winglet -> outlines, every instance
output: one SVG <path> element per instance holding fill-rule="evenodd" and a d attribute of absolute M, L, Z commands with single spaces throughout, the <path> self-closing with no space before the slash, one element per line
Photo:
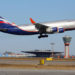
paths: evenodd
<path fill-rule="evenodd" d="M 36 23 L 31 17 L 30 20 L 33 25 L 34 24 Z"/>
<path fill-rule="evenodd" d="M 12 25 L 16 26 L 16 25 L 13 21 Z"/>

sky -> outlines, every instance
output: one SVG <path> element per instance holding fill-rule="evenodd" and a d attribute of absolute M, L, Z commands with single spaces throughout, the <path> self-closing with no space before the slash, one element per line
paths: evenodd
<path fill-rule="evenodd" d="M 8 20 L 12 22 L 14 22 L 18 25 L 29 24 L 31 24 L 29 20 L 30 17 L 32 17 L 35 21 L 39 23 L 40 22 L 54 21 L 63 20 L 70 20 L 75 19 L 75 0 L 0 0 L 0 16 L 4 17 L 7 21 Z M 70 55 L 75 55 L 75 31 L 70 31 L 68 32 L 67 32 L 59 34 L 50 34 L 48 38 L 44 38 L 40 39 L 36 38 L 38 37 L 38 35 L 26 36 L 27 35 L 21 36 L 17 35 L 13 35 L 0 32 L 0 53 L 2 53 L 6 51 L 10 51 L 20 53 L 22 51 L 32 50 L 39 49 L 43 49 L 41 50 L 47 49 L 51 49 L 51 45 L 49 44 L 54 43 L 55 43 L 54 47 L 54 51 L 57 51 L 64 52 L 64 44 L 62 38 L 63 37 L 66 35 L 71 36 L 72 38 L 72 40 L 70 46 Z"/>

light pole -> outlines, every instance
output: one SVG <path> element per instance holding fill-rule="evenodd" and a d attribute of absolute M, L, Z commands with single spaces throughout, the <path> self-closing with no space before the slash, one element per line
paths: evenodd
<path fill-rule="evenodd" d="M 53 58 L 54 56 L 54 47 L 55 43 L 51 43 L 50 46 L 51 44 L 52 56 Z"/>

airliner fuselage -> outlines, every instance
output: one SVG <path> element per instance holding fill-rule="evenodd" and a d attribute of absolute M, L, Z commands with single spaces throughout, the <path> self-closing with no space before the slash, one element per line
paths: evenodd
<path fill-rule="evenodd" d="M 70 20 L 60 21 L 52 22 L 40 23 L 36 23 L 36 22 L 31 19 L 33 18 L 30 18 L 30 20 L 32 24 L 28 25 L 24 26 L 26 25 L 20 26 L 18 26 L 15 24 L 10 23 L 4 19 L 5 18 L 0 17 L 0 31 L 7 33 L 19 35 L 29 35 L 40 34 L 39 38 L 44 37 L 48 37 L 46 35 L 48 34 L 61 33 L 62 33 L 66 31 L 75 30 L 75 20 Z M 43 35 L 44 33 L 45 35 Z"/>

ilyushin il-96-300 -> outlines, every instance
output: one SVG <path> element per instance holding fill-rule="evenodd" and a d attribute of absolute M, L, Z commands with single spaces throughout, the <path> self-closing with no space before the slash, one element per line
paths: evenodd
<path fill-rule="evenodd" d="M 20 26 L 16 25 L 15 23 L 11 23 L 6 20 L 2 17 L 0 17 L 0 31 L 3 32 L 17 35 L 34 35 L 39 34 L 38 38 L 41 38 L 48 37 L 48 33 L 49 34 L 62 33 L 66 31 L 75 30 L 75 20 L 69 20 L 59 21 L 53 22 L 39 23 L 35 22 L 31 17 L 30 20 L 32 24 L 28 25 L 24 26 L 26 25 Z"/>

